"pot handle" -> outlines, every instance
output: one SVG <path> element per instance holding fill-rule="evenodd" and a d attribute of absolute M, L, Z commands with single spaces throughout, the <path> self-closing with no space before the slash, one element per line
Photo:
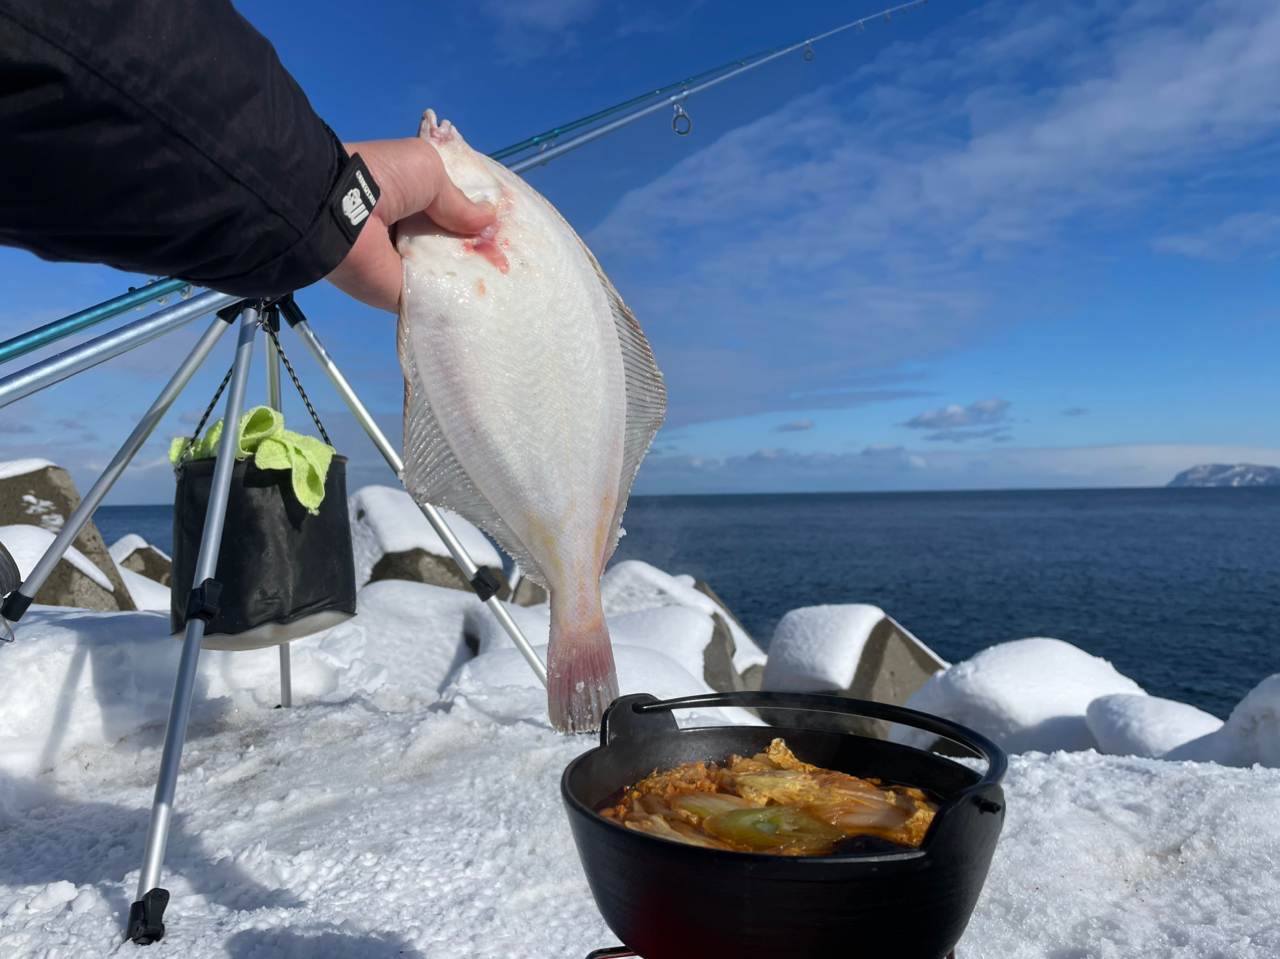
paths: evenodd
<path fill-rule="evenodd" d="M 616 740 L 637 741 L 678 731 L 678 725 L 671 712 L 642 712 L 641 707 L 655 704 L 666 705 L 651 694 L 631 694 L 617 698 L 605 712 L 601 720 L 600 743 L 604 748 Z"/>
<path fill-rule="evenodd" d="M 661 701 L 648 694 L 622 696 L 613 702 L 602 719 L 601 744 L 606 746 L 615 739 L 639 737 L 672 731 L 678 727 L 671 712 L 677 709 L 735 706 L 742 707 L 770 707 L 861 716 L 911 726 L 955 741 L 977 753 L 988 763 L 988 768 L 977 784 L 965 792 L 972 794 L 985 793 L 989 787 L 998 786 L 1006 772 L 1008 763 L 1006 753 L 986 736 L 950 720 L 901 706 L 843 697 L 804 693 L 760 692 L 715 693 Z"/>

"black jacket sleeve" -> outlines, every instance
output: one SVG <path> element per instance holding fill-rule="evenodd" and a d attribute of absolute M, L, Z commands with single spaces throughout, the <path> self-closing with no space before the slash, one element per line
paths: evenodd
<path fill-rule="evenodd" d="M 127 271 L 179 277 L 235 295 L 258 296 L 289 292 L 322 278 L 344 258 L 351 245 L 329 213 L 328 202 L 346 162 L 346 152 L 279 61 L 270 43 L 236 12 L 228 0 L 2 0 L 0 14 L 0 243 L 25 248 L 44 258 L 104 263 Z"/>

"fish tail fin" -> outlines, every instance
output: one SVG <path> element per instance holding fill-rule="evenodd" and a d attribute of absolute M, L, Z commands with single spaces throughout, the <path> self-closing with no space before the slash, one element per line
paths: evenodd
<path fill-rule="evenodd" d="M 591 732 L 599 729 L 603 712 L 618 695 L 619 691 L 613 654 L 607 626 L 598 595 L 567 603 L 562 602 L 553 590 L 551 597 L 551 627 L 548 654 L 548 708 L 553 727 L 562 732 Z"/>

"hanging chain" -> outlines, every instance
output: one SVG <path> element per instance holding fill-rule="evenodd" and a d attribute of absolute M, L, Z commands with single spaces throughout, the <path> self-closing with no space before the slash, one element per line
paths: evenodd
<path fill-rule="evenodd" d="M 183 464 L 213 411 L 218 401 L 233 376 L 234 365 L 230 368 L 202 416 L 193 434 L 186 444 L 179 457 L 178 464 Z"/>
<path fill-rule="evenodd" d="M 275 329 L 264 321 L 260 319 L 259 324 L 266 332 L 273 342 L 275 349 L 327 446 L 333 447 L 331 440 L 282 347 Z M 234 371 L 234 363 L 225 376 L 201 418 L 192 436 L 188 440 L 179 457 L 178 463 L 181 464 L 185 461 L 231 379 Z"/>
<path fill-rule="evenodd" d="M 264 325 L 264 328 L 271 339 L 279 356 L 320 433 L 326 445 L 332 446 L 330 439 L 313 406 L 301 384 L 279 341 L 277 333 L 270 325 Z"/>

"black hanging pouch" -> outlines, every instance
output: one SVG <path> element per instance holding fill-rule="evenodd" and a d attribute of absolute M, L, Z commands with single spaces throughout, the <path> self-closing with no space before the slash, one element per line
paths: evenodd
<path fill-rule="evenodd" d="M 330 627 L 352 617 L 356 611 L 356 586 L 345 477 L 346 457 L 335 455 L 328 468 L 322 499 L 315 514 L 309 513 L 294 494 L 291 470 L 261 470 L 251 460 L 237 461 L 233 468 L 221 545 L 214 578 L 222 584 L 218 612 L 206 625 L 204 649 L 251 649 L 282 644 Z M 192 588 L 217 458 L 183 461 L 176 471 L 171 588 L 171 631 L 176 635 L 186 630 L 188 598 Z M 330 439 L 283 352 L 272 324 L 265 327 L 326 444 Z M 230 370 L 194 433 L 198 436 L 229 380 Z"/>
<path fill-rule="evenodd" d="M 276 645 L 331 626 L 353 616 L 356 610 L 356 587 L 345 478 L 346 457 L 334 456 L 326 476 L 324 497 L 314 516 L 295 497 L 289 470 L 261 470 L 248 460 L 234 465 L 222 540 L 215 577 L 222 585 L 219 613 L 206 626 L 205 648 L 245 649 Z M 186 462 L 177 471 L 173 535 L 171 629 L 176 635 L 185 629 L 187 599 L 193 583 L 216 459 L 208 458 Z"/>

